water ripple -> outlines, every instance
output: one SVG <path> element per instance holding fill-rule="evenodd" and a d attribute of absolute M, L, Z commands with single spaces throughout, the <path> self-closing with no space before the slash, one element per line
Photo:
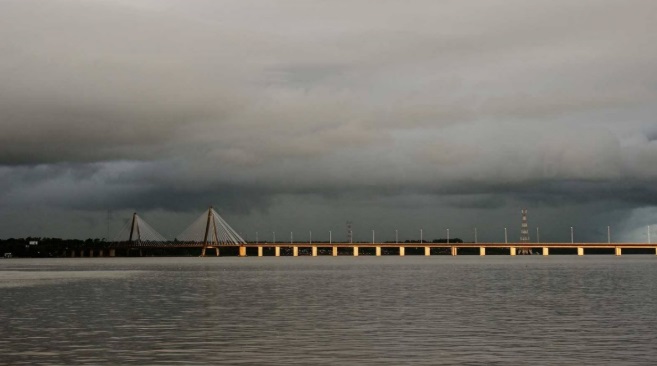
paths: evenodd
<path fill-rule="evenodd" d="M 22 365 L 53 364 L 116 364 L 337 365 L 505 365 L 509 364 L 562 365 L 652 365 L 657 357 L 657 267 L 653 256 L 595 257 L 462 257 L 256 258 L 112 258 L 3 261 L 0 270 L 0 364 Z"/>

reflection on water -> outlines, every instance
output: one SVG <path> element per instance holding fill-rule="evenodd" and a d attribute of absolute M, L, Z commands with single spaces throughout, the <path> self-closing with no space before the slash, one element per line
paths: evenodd
<path fill-rule="evenodd" d="M 652 256 L 476 257 L 461 257 L 215 258 L 105 258 L 21 260 L 0 260 L 0 364 L 197 364 L 398 365 L 491 364 L 653 365 L 657 357 L 657 259 Z"/>

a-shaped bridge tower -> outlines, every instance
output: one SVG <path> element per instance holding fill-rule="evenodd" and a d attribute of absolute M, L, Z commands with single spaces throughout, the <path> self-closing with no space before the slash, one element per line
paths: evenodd
<path fill-rule="evenodd" d="M 216 255 L 219 256 L 219 246 L 241 246 L 240 254 L 244 251 L 245 247 L 241 247 L 247 242 L 210 206 L 206 214 L 202 214 L 199 218 L 177 237 L 178 240 L 189 244 L 202 244 L 202 251 L 201 256 L 205 256 L 206 249 L 215 249 Z"/>
<path fill-rule="evenodd" d="M 158 245 L 162 245 L 168 241 L 147 223 L 135 212 L 132 216 L 132 220 L 127 222 L 113 241 L 116 246 L 139 247 L 144 247 Z"/>

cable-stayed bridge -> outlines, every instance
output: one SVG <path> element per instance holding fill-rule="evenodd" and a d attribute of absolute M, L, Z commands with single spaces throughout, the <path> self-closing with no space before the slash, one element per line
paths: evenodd
<path fill-rule="evenodd" d="M 485 256 L 488 249 L 514 256 L 518 254 L 536 254 L 545 256 L 549 255 L 551 250 L 570 250 L 580 256 L 593 249 L 604 250 L 619 257 L 623 250 L 651 250 L 657 255 L 657 243 L 614 243 L 610 241 L 606 243 L 531 243 L 524 241 L 513 243 L 436 243 L 422 241 L 414 243 L 405 243 L 375 242 L 373 237 L 372 243 L 358 242 L 341 243 L 327 242 L 289 242 L 259 243 L 247 242 L 211 207 L 203 213 L 172 241 L 165 238 L 135 212 L 132 217 L 119 232 L 110 246 L 109 255 L 114 256 L 117 249 L 139 249 L 141 254 L 141 249 L 152 248 L 201 248 L 201 257 L 214 248 L 215 255 L 219 256 L 221 247 L 238 247 L 239 256 L 247 256 L 248 248 L 253 256 L 270 256 L 328 255 L 332 256 L 345 255 L 357 256 L 362 255 L 394 255 L 405 256 L 407 252 L 427 256 L 442 254 L 458 255 L 460 251 L 472 254 L 474 250 L 478 250 L 478 255 Z"/>
<path fill-rule="evenodd" d="M 132 214 L 132 219 L 127 222 L 119 232 L 111 244 L 111 248 L 127 248 L 131 249 L 140 248 L 201 248 L 203 257 L 208 249 L 214 249 L 217 256 L 219 255 L 219 248 L 223 246 L 239 246 L 248 244 L 211 206 L 190 225 L 172 241 L 168 240 L 136 213 Z"/>

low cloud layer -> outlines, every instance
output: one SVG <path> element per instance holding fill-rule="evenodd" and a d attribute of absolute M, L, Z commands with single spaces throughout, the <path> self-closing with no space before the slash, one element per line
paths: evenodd
<path fill-rule="evenodd" d="M 216 204 L 234 225 L 244 231 L 343 230 L 345 220 L 353 220 L 366 233 L 377 227 L 389 240 L 394 225 L 414 233 L 421 225 L 438 237 L 446 226 L 466 237 L 473 226 L 490 227 L 489 241 L 499 239 L 499 227 L 519 227 L 519 209 L 527 206 L 536 222 L 556 229 L 544 237 L 565 241 L 562 226 L 582 225 L 582 240 L 598 240 L 600 229 L 613 224 L 625 240 L 645 240 L 643 226 L 657 222 L 657 72 L 657 48 L 653 47 L 655 1 L 424 1 L 268 1 L 49 1 L 15 0 L 0 3 L 0 192 L 0 236 L 53 235 L 72 237 L 105 236 L 107 209 L 113 212 L 111 224 L 119 226 L 120 214 L 136 210 L 159 219 L 169 235 L 209 204 Z"/>

